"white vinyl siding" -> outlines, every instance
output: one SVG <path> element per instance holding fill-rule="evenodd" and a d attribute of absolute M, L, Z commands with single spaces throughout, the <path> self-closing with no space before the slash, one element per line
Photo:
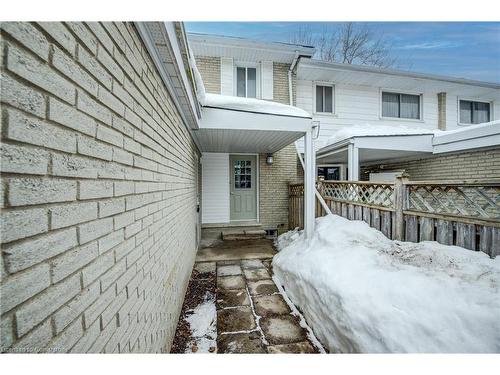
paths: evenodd
<path fill-rule="evenodd" d="M 233 95 L 233 58 L 227 58 L 221 57 L 221 95 Z"/>
<path fill-rule="evenodd" d="M 461 124 L 477 124 L 482 123 L 489 122 L 491 117 L 490 112 L 490 103 L 465 100 L 459 100 L 459 120 Z"/>
<path fill-rule="evenodd" d="M 366 124 L 396 126 L 398 124 L 415 125 L 416 120 L 408 119 L 399 119 L 385 118 L 381 117 L 381 90 L 377 87 L 370 87 L 358 85 L 335 84 L 334 95 L 334 108 L 335 116 L 322 114 L 315 112 L 314 94 L 314 85 L 312 81 L 308 80 L 297 80 L 297 106 L 305 110 L 313 115 L 313 120 L 320 121 L 320 132 L 318 141 L 315 143 L 318 148 L 322 146 L 327 139 L 344 126 L 352 126 L 360 124 Z M 433 129 L 437 129 L 438 113 L 437 97 L 435 93 L 423 93 L 421 96 L 421 104 L 425 109 L 421 114 L 421 118 L 418 127 Z M 455 96 L 454 104 L 454 110 L 456 115 L 457 100 Z M 302 151 L 302 140 L 299 143 Z M 455 127 L 457 126 L 455 114 Z"/>
<path fill-rule="evenodd" d="M 211 223 L 227 223 L 230 221 L 229 178 L 229 153 L 203 153 L 202 158 L 202 223 L 206 224 Z"/>
<path fill-rule="evenodd" d="M 420 95 L 388 92 L 382 92 L 382 117 L 393 118 L 398 118 L 419 120 L 421 118 L 420 111 L 421 113 Z"/>
<path fill-rule="evenodd" d="M 274 94 L 273 90 L 274 84 L 273 62 L 271 61 L 261 61 L 261 75 L 262 99 L 270 100 L 274 100 Z"/>

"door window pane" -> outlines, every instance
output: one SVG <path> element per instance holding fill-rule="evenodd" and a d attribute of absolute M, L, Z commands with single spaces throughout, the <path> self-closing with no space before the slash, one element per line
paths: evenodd
<path fill-rule="evenodd" d="M 251 173 L 252 175 L 251 161 L 247 161 L 241 160 L 243 161 L 234 161 L 234 187 L 237 189 L 251 189 L 252 180 Z"/>
<path fill-rule="evenodd" d="M 237 67 L 237 96 L 240 97 L 245 97 L 246 95 L 246 69 L 241 67 Z"/>

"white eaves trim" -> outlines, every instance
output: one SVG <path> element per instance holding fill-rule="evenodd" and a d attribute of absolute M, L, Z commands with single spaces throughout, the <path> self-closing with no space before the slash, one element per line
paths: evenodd
<path fill-rule="evenodd" d="M 441 153 L 482 148 L 500 146 L 500 121 L 496 121 L 477 125 L 453 131 L 446 131 L 433 137 L 433 153 L 437 154 Z"/>
<path fill-rule="evenodd" d="M 374 131 L 375 134 L 353 134 L 348 137 L 343 137 L 330 144 L 323 147 L 317 151 L 317 158 L 323 158 L 327 156 L 344 150 L 350 144 L 359 149 L 388 150 L 410 151 L 436 154 L 494 147 L 500 147 L 500 122 L 499 120 L 488 123 L 469 126 L 468 128 L 450 131 L 439 131 L 417 134 L 378 134 Z"/>
<path fill-rule="evenodd" d="M 167 22 L 136 22 L 135 24 L 140 35 L 167 89 L 171 95 L 172 99 L 188 129 L 196 129 L 199 127 L 198 122 L 196 106 L 193 96 L 191 92 L 189 83 L 186 76 L 178 73 L 184 71 L 184 65 L 182 59 L 178 60 L 178 55 L 174 53 L 175 56 L 161 56 L 155 38 L 160 38 L 164 47 L 168 45 L 171 48 L 163 48 L 161 53 L 166 54 L 169 50 L 173 51 L 174 48 L 173 43 L 178 49 L 179 47 L 176 37 L 173 42 L 167 30 Z M 155 31 L 151 31 L 152 27 Z M 170 62 L 168 60 L 176 60 Z M 183 87 L 181 85 L 188 85 Z"/>
<path fill-rule="evenodd" d="M 276 115 L 265 113 L 260 113 L 221 108 L 202 107 L 202 118 L 200 122 L 200 129 L 218 129 L 241 130 L 272 131 L 295 132 L 305 132 L 311 129 L 312 125 L 310 118 L 297 117 L 282 115 Z"/>

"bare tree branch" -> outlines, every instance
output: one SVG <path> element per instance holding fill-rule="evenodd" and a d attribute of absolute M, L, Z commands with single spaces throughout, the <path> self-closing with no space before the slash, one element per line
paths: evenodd
<path fill-rule="evenodd" d="M 393 67 L 396 63 L 396 59 L 391 57 L 391 45 L 387 43 L 382 35 L 378 35 L 369 27 L 350 22 L 342 24 L 339 28 L 325 27 L 316 33 L 308 26 L 298 28 L 290 37 L 290 43 L 309 45 L 315 46 L 317 50 L 317 57 L 322 60 L 353 64 L 370 65 L 384 68 Z"/>

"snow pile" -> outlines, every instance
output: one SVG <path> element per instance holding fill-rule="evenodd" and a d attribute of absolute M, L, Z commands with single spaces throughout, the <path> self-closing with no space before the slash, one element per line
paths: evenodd
<path fill-rule="evenodd" d="M 311 118 L 310 114 L 303 110 L 297 107 L 269 101 L 251 98 L 237 97 L 233 96 L 205 93 L 205 101 L 201 103 L 203 106 L 220 108 L 245 111 L 288 116 L 308 118 Z"/>
<path fill-rule="evenodd" d="M 284 233 L 276 238 L 274 241 L 274 245 L 277 249 L 281 249 L 286 247 L 290 244 L 292 243 L 299 238 L 300 234 L 299 228 L 295 228 L 295 229 Z"/>
<path fill-rule="evenodd" d="M 490 259 L 486 254 L 452 246 L 446 246 L 433 242 L 412 243 L 392 241 L 362 221 L 350 221 L 334 214 L 318 219 L 314 237 L 306 241 L 302 232 L 290 244 L 288 240 L 278 241 L 279 252 L 273 259 L 273 269 L 277 279 L 284 287 L 288 296 L 300 309 L 319 340 L 332 352 L 500 352 L 500 258 Z"/>
<path fill-rule="evenodd" d="M 405 135 L 428 134 L 436 134 L 441 132 L 441 131 L 433 129 L 411 126 L 406 126 L 401 124 L 387 125 L 376 125 L 365 123 L 367 124 L 361 124 L 343 127 L 334 133 L 334 135 L 327 140 L 325 145 L 330 145 L 355 136 L 384 136 Z"/>
<path fill-rule="evenodd" d="M 193 313 L 185 319 L 189 323 L 193 338 L 187 346 L 186 352 L 209 353 L 211 348 L 216 348 L 216 340 L 217 336 L 216 327 L 216 313 L 215 298 L 211 293 L 207 293 L 204 302 L 200 304 L 190 311 L 188 311 Z"/>

